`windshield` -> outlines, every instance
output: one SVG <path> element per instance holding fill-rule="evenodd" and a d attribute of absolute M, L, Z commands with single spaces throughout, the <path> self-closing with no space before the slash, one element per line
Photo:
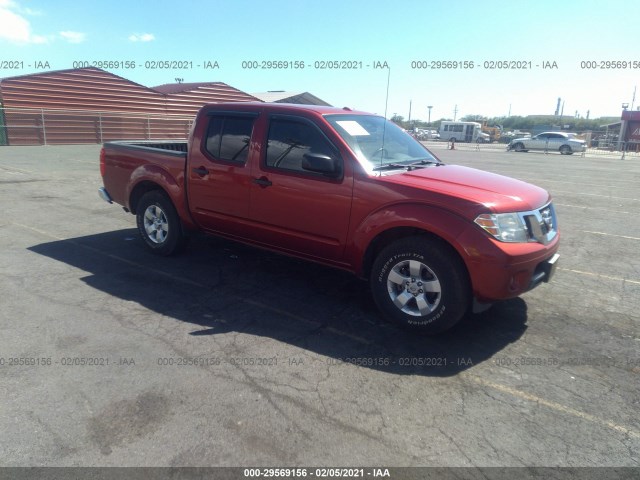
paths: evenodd
<path fill-rule="evenodd" d="M 346 142 L 363 165 L 369 171 L 379 170 L 385 166 L 401 168 L 414 164 L 440 163 L 438 159 L 421 144 L 395 124 L 380 116 L 351 114 L 325 115 L 326 119 Z"/>

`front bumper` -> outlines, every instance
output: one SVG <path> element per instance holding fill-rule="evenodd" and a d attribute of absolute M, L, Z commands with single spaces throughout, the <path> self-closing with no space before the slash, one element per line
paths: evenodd
<path fill-rule="evenodd" d="M 538 264 L 532 276 L 528 286 L 527 290 L 530 290 L 541 284 L 543 282 L 549 282 L 552 277 L 555 273 L 560 255 L 555 253 L 552 257 Z"/>
<path fill-rule="evenodd" d="M 489 236 L 478 228 L 468 228 L 458 238 L 459 244 L 463 249 L 463 259 L 467 267 L 474 297 L 478 302 L 487 303 L 516 297 L 538 286 L 542 283 L 549 282 L 553 276 L 557 267 L 559 259 L 558 251 L 561 234 L 557 233 L 545 243 L 538 242 L 516 243 L 501 242 Z"/>

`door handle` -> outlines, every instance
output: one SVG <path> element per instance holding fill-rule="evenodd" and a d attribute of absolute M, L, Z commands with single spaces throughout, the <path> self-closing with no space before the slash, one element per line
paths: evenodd
<path fill-rule="evenodd" d="M 204 176 L 210 173 L 209 172 L 205 167 L 197 167 L 199 168 L 194 168 L 193 167 L 192 172 L 200 176 Z"/>
<path fill-rule="evenodd" d="M 272 185 L 272 183 L 267 177 L 263 176 L 263 177 L 253 179 L 253 183 L 257 184 L 263 188 L 265 188 Z"/>

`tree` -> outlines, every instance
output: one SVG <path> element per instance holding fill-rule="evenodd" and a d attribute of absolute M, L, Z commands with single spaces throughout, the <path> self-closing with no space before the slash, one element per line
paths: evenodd
<path fill-rule="evenodd" d="M 459 120 L 462 121 L 477 122 L 481 123 L 486 120 L 486 117 L 485 117 L 481 115 L 474 114 L 470 114 L 463 117 Z"/>

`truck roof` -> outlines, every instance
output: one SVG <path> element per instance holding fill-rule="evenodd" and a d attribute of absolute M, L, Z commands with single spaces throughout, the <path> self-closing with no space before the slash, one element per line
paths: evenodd
<path fill-rule="evenodd" d="M 313 112 L 321 115 L 330 114 L 357 114 L 376 115 L 368 112 L 353 110 L 348 107 L 341 108 L 317 105 L 292 104 L 284 103 L 250 102 L 225 102 L 223 103 L 211 103 L 204 106 L 208 110 L 247 110 L 252 111 L 259 110 L 284 112 L 288 111 L 293 112 L 298 112 L 302 111 Z"/>

